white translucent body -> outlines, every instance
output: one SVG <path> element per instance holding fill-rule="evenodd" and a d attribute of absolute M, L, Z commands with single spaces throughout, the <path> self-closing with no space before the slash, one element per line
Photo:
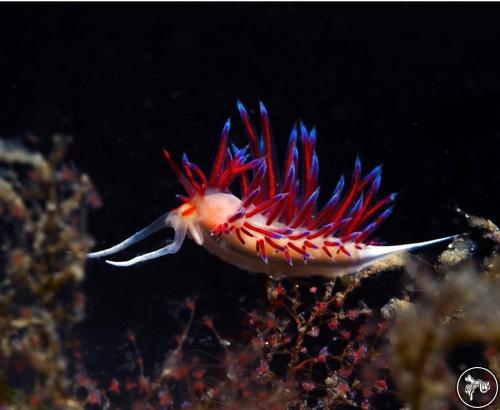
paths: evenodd
<path fill-rule="evenodd" d="M 265 238 L 261 233 L 251 232 L 253 237 L 244 235 L 244 245 L 235 233 L 235 228 L 240 228 L 246 220 L 255 226 L 269 230 L 287 228 L 283 224 L 276 222 L 267 226 L 265 216 L 258 214 L 248 218 L 243 217 L 232 223 L 234 227 L 230 232 L 215 236 L 211 235 L 211 231 L 225 222 L 240 209 L 241 199 L 229 193 L 211 192 L 201 196 L 195 196 L 192 201 L 164 215 L 145 228 L 119 244 L 103 251 L 88 254 L 90 258 L 104 257 L 121 251 L 152 234 L 162 228 L 169 227 L 176 231 L 173 241 L 159 250 L 138 256 L 130 260 L 119 262 L 106 260 L 111 264 L 117 266 L 129 266 L 168 254 L 176 253 L 180 248 L 187 233 L 199 245 L 204 247 L 210 252 L 229 263 L 249 272 L 261 272 L 274 275 L 297 276 L 308 276 L 319 275 L 329 277 L 335 277 L 355 272 L 381 258 L 398 252 L 407 251 L 452 239 L 452 236 L 418 243 L 390 246 L 361 245 L 361 249 L 357 249 L 355 242 L 346 242 L 342 245 L 351 256 L 339 251 L 334 247 L 330 248 L 331 257 L 322 249 L 323 241 L 327 239 L 334 242 L 339 240 L 334 237 L 325 238 L 321 236 L 310 240 L 318 249 L 308 247 L 307 252 L 312 256 L 305 260 L 302 254 L 288 247 L 291 263 L 286 260 L 283 254 L 264 241 L 267 257 L 267 264 L 256 251 L 256 241 Z M 288 242 L 292 242 L 300 248 L 305 238 L 293 241 L 285 237 L 271 240 L 277 245 L 286 246 Z"/>

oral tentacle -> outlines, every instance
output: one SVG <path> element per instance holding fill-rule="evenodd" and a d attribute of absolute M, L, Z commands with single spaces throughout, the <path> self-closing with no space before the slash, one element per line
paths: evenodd
<path fill-rule="evenodd" d="M 167 212 L 159 217 L 152 223 L 123 241 L 118 244 L 106 249 L 99 251 L 90 253 L 86 256 L 89 258 L 99 258 L 113 254 L 124 250 L 138 242 L 150 236 L 155 233 L 161 229 L 169 226 L 167 221 L 169 216 L 170 212 Z"/>
<path fill-rule="evenodd" d="M 178 252 L 181 247 L 187 233 L 188 225 L 184 223 L 180 223 L 174 227 L 175 231 L 175 235 L 173 241 L 167 245 L 159 249 L 133 258 L 129 260 L 123 261 L 116 261 L 106 260 L 106 263 L 115 266 L 123 267 L 127 267 L 149 260 L 158 258 L 168 254 L 172 254 Z"/>

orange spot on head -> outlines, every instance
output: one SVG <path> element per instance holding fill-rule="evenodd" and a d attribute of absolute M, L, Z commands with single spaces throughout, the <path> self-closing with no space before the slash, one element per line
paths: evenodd
<path fill-rule="evenodd" d="M 196 209 L 196 207 L 194 206 L 190 206 L 190 207 L 184 210 L 181 215 L 183 216 L 187 216 L 193 213 Z"/>

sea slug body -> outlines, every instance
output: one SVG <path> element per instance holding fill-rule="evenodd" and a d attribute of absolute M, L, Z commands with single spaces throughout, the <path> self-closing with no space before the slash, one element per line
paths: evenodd
<path fill-rule="evenodd" d="M 187 233 L 198 244 L 227 262 L 247 271 L 290 276 L 317 276 L 334 277 L 355 272 L 376 260 L 391 254 L 449 240 L 454 237 L 449 237 L 405 245 L 380 246 L 369 240 L 375 230 L 390 216 L 396 193 L 377 200 L 376 196 L 381 183 L 382 166 L 377 166 L 364 176 L 359 158 L 355 162 L 354 170 L 348 189 L 344 176 L 340 178 L 327 202 L 320 209 L 318 205 L 319 187 L 319 161 L 315 150 L 316 140 L 316 129 L 308 130 L 302 123 L 292 128 L 281 176 L 274 159 L 273 142 L 269 117 L 265 106 L 260 103 L 261 137 L 256 131 L 244 106 L 238 101 L 238 108 L 245 132 L 250 142 L 249 147 L 241 148 L 229 144 L 230 119 L 225 123 L 212 170 L 209 177 L 184 154 L 181 168 L 174 162 L 167 150 L 163 150 L 166 159 L 188 195 L 179 197 L 183 203 L 177 208 L 161 216 L 148 226 L 117 245 L 105 250 L 88 254 L 91 259 L 118 253 L 166 226 L 175 229 L 175 239 L 161 249 L 122 262 L 106 261 L 114 266 L 128 266 L 179 251 Z M 238 182 L 240 197 L 231 192 Z M 303 160 L 299 164 L 299 144 Z"/>

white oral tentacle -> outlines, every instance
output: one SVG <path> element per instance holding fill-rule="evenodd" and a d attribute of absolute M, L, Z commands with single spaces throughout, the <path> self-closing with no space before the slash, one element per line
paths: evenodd
<path fill-rule="evenodd" d="M 115 266 L 122 267 L 126 267 L 134 265 L 138 263 L 153 259 L 155 259 L 168 254 L 176 253 L 181 247 L 187 233 L 188 225 L 177 217 L 169 215 L 165 221 L 167 225 L 172 227 L 175 231 L 174 238 L 172 242 L 162 248 L 133 258 L 125 261 L 116 261 L 106 260 L 106 263 Z"/>
<path fill-rule="evenodd" d="M 157 219 L 149 225 L 118 244 L 107 249 L 87 254 L 87 258 L 99 258 L 113 254 L 121 251 L 144 239 L 158 231 L 163 228 L 168 226 L 167 221 L 169 217 L 170 211 L 157 218 Z"/>

